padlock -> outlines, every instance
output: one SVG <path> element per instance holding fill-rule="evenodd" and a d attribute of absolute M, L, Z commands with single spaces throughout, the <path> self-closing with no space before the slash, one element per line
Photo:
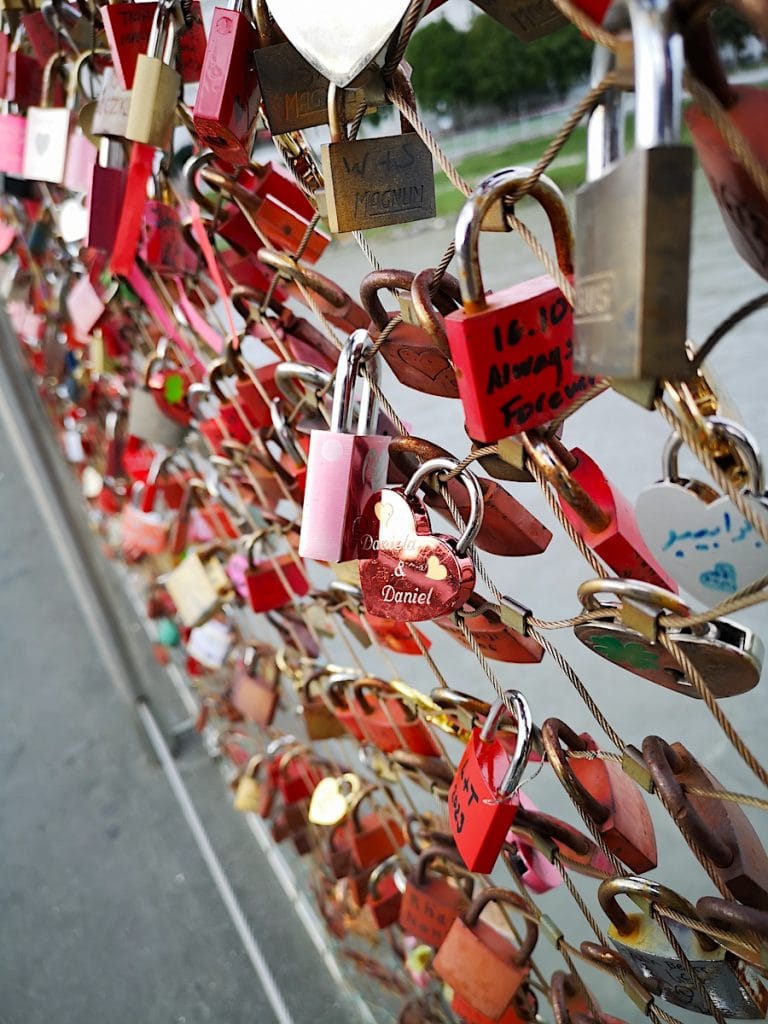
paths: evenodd
<path fill-rule="evenodd" d="M 642 752 L 655 786 L 686 840 L 690 839 L 695 854 L 697 848 L 707 855 L 722 884 L 735 899 L 759 910 L 768 910 L 768 856 L 747 816 L 738 804 L 727 801 L 698 796 L 690 789 L 701 788 L 718 791 L 723 789 L 715 777 L 701 765 L 682 743 L 668 744 L 658 736 L 649 736 L 643 741 Z"/>
<path fill-rule="evenodd" d="M 647 611 L 649 620 L 663 612 L 686 616 L 690 614 L 688 607 L 675 595 L 663 590 L 633 581 L 603 579 L 584 582 L 577 592 L 585 610 L 615 610 L 615 617 L 577 624 L 574 628 L 575 636 L 595 653 L 621 667 L 652 682 L 686 696 L 699 698 L 700 694 L 686 676 L 683 668 L 661 643 L 650 638 L 622 621 L 623 604 L 605 603 L 601 595 L 614 594 L 631 602 L 630 609 L 638 604 Z M 701 625 L 664 628 L 665 632 L 691 661 L 701 674 L 712 695 L 718 699 L 747 692 L 756 686 L 760 678 L 764 653 L 762 642 L 754 632 L 728 619 L 715 619 Z"/>
<path fill-rule="evenodd" d="M 231 6 L 214 8 L 210 31 L 193 113 L 194 126 L 201 141 L 226 163 L 235 167 L 248 163 L 255 135 L 261 93 L 255 67 L 254 55 L 259 43 L 258 31 L 243 11 L 243 0 L 232 0 Z"/>
<path fill-rule="evenodd" d="M 711 1015 L 710 1001 L 726 1018 L 747 1019 L 763 1019 L 768 1011 L 768 992 L 753 972 L 711 939 L 669 918 L 665 922 L 685 953 L 693 972 L 708 996 L 708 1001 L 692 981 L 673 948 L 649 912 L 655 907 L 667 907 L 676 912 L 695 917 L 695 911 L 689 902 L 658 882 L 626 876 L 604 881 L 598 889 L 598 900 L 611 921 L 607 937 L 643 982 L 648 991 L 675 1005 L 700 1013 Z M 626 914 L 617 901 L 618 895 L 628 895 L 640 906 L 647 903 L 650 910 Z"/>
<path fill-rule="evenodd" d="M 327 773 L 327 765 L 312 754 L 310 750 L 299 744 L 279 756 L 275 761 L 274 775 L 278 791 L 282 796 L 285 806 L 310 799 L 316 786 Z"/>
<path fill-rule="evenodd" d="M 242 661 L 238 663 L 233 674 L 230 696 L 231 703 L 246 721 L 254 722 L 264 730 L 272 725 L 280 700 L 280 674 L 275 661 L 269 650 L 260 650 L 251 646 L 246 649 Z"/>
<path fill-rule="evenodd" d="M 473 878 L 467 875 L 451 880 L 453 874 L 444 868 L 440 869 L 439 861 L 444 861 L 447 867 L 460 865 L 456 852 L 449 847 L 431 846 L 420 853 L 418 861 L 407 878 L 399 915 L 399 922 L 403 931 L 428 945 L 436 948 L 441 945 L 454 920 L 468 909 L 473 892 Z"/>
<path fill-rule="evenodd" d="M 264 612 L 279 608 L 307 594 L 309 590 L 309 582 L 300 559 L 295 553 L 272 555 L 257 562 L 253 558 L 253 545 L 249 545 L 249 564 L 245 574 L 245 583 L 250 607 L 256 612 Z"/>
<path fill-rule="evenodd" d="M 755 272 L 768 279 L 768 201 L 713 122 L 695 101 L 685 109 L 684 117 L 700 161 L 718 205 L 727 229 L 736 250 Z M 754 127 L 765 118 L 765 98 L 761 89 L 748 85 L 731 85 L 725 77 L 709 27 L 698 19 L 685 31 L 685 49 L 690 70 L 712 93 L 723 109 L 725 118 L 742 136 L 764 170 L 768 163 L 768 151 L 764 134 Z"/>
<path fill-rule="evenodd" d="M 503 859 L 510 873 L 521 881 L 526 888 L 533 892 L 542 894 L 558 887 L 563 883 L 561 872 L 551 861 L 551 850 L 546 854 L 518 834 L 514 824 L 506 837 L 502 852 Z M 519 797 L 520 806 L 524 809 L 529 808 L 535 809 L 535 805 L 520 792 Z"/>
<path fill-rule="evenodd" d="M 494 1020 L 498 1021 L 530 974 L 530 958 L 538 938 L 538 928 L 529 916 L 525 918 L 526 931 L 522 944 L 518 949 L 510 939 L 479 918 L 488 902 L 498 902 L 509 906 L 525 915 L 529 913 L 527 905 L 520 897 L 505 890 L 491 887 L 476 896 L 465 914 L 454 921 L 433 962 L 433 971 L 472 1007 Z"/>
<path fill-rule="evenodd" d="M 234 808 L 243 813 L 262 813 L 263 801 L 262 787 L 257 779 L 257 775 L 263 761 L 263 755 L 257 755 L 250 759 L 245 769 L 238 779 L 234 799 Z"/>
<path fill-rule="evenodd" d="M 768 545 L 728 498 L 702 482 L 680 478 L 677 467 L 677 455 L 683 440 L 674 433 L 665 446 L 662 458 L 663 480 L 641 492 L 636 503 L 637 522 L 646 543 L 666 571 L 673 575 L 682 588 L 709 607 L 768 573 Z M 765 516 L 768 511 L 768 502 L 765 497 L 762 462 L 755 440 L 735 422 L 712 415 L 704 420 L 705 428 L 732 448 L 746 471 L 746 480 L 741 492 L 758 515 Z"/>
<path fill-rule="evenodd" d="M 727 900 L 715 897 L 701 897 L 696 904 L 696 912 L 704 923 L 712 925 L 721 932 L 717 940 L 721 945 L 752 965 L 765 977 L 768 970 L 768 913 Z"/>
<path fill-rule="evenodd" d="M 595 743 L 586 733 L 578 735 L 559 719 L 550 718 L 541 726 L 541 735 L 549 762 L 558 778 L 573 800 L 585 822 L 597 828 L 608 849 L 633 871 L 640 873 L 651 869 L 657 865 L 656 841 L 652 822 L 640 788 L 616 762 L 578 758 L 568 758 L 562 745 L 564 741 L 568 750 L 581 751 L 598 749 Z"/>
<path fill-rule="evenodd" d="M 154 198 L 148 199 L 144 205 L 138 251 L 138 256 L 148 268 L 161 276 L 170 277 L 195 274 L 198 259 L 183 237 L 179 208 L 173 203 L 173 194 L 163 174 L 155 177 Z"/>
<path fill-rule="evenodd" d="M 512 167 L 494 173 L 483 181 L 469 197 L 458 218 L 455 238 L 463 307 L 444 319 L 469 435 L 478 441 L 494 442 L 545 423 L 562 414 L 577 397 L 594 384 L 594 379 L 575 375 L 572 362 L 573 329 L 571 308 L 552 278 L 548 274 L 485 296 L 478 254 L 478 241 L 487 214 L 516 190 L 532 172 L 526 167 Z M 554 234 L 558 265 L 565 276 L 571 276 L 573 239 L 567 208 L 561 191 L 543 174 L 528 194 L 544 207 Z"/>
<path fill-rule="evenodd" d="M 330 430 L 315 430 L 311 436 L 299 552 L 303 557 L 330 562 L 346 561 L 357 556 L 352 527 L 370 495 L 386 485 L 388 437 L 374 434 L 378 407 L 370 384 L 365 383 L 357 421 L 357 434 L 350 433 L 355 387 L 364 361 L 370 353 L 373 344 L 367 332 L 359 330 L 351 334 L 340 356 L 335 383 Z M 377 363 L 374 357 L 366 362 L 367 371 L 377 382 Z"/>
<path fill-rule="evenodd" d="M 360 870 L 371 868 L 396 853 L 405 842 L 406 834 L 401 821 L 401 812 L 390 791 L 385 787 L 371 786 L 364 787 L 357 796 L 351 809 L 351 824 L 350 845 L 353 861 Z M 379 809 L 363 816 L 361 807 L 379 792 L 383 793 L 391 809 Z"/>
<path fill-rule="evenodd" d="M 74 119 L 73 127 L 69 137 L 63 180 L 63 186 L 73 192 L 86 193 L 90 190 L 93 171 L 97 161 L 97 149 L 90 137 L 90 130 L 87 135 L 79 124 L 79 117 Z M 98 59 L 108 55 L 109 51 L 101 49 L 91 49 L 81 54 L 72 64 L 68 86 L 66 104 L 74 114 L 77 107 L 77 97 L 81 87 L 80 79 L 83 69 L 96 64 Z"/>
<path fill-rule="evenodd" d="M 458 993 L 454 991 L 451 1003 L 451 1011 L 465 1024 L 531 1024 L 542 1019 L 538 1014 L 538 1002 L 532 988 L 527 984 L 523 984 L 517 991 L 513 999 L 499 1018 L 493 1018 L 477 1010 Z"/>
<path fill-rule="evenodd" d="M 589 455 L 577 448 L 570 451 L 532 435 L 525 435 L 524 442 L 526 452 L 544 476 L 556 489 L 563 513 L 585 543 L 619 576 L 641 581 L 676 592 L 677 587 L 673 579 L 658 563 L 645 543 L 638 527 L 634 511 L 631 505 L 614 484 L 607 479 L 600 468 Z"/>
<path fill-rule="evenodd" d="M 122 546 L 133 554 L 158 554 L 167 548 L 168 536 L 170 520 L 167 514 L 162 515 L 151 506 L 147 508 L 138 506 L 144 487 L 136 483 L 132 489 L 131 496 L 124 506 L 121 521 Z"/>
<path fill-rule="evenodd" d="M 483 495 L 484 507 L 483 521 L 474 542 L 476 546 L 491 553 L 510 557 L 537 554 L 545 551 L 552 539 L 552 533 L 522 505 L 498 484 L 484 478 L 478 478 Z M 448 451 L 433 442 L 409 435 L 394 438 L 389 445 L 390 468 L 407 481 L 421 462 L 431 458 L 453 457 Z M 467 493 L 458 480 L 452 479 L 445 485 L 462 518 L 466 521 L 469 511 Z M 447 517 L 451 514 L 444 498 L 427 480 L 424 486 L 424 500 L 427 505 L 440 511 Z"/>
<path fill-rule="evenodd" d="M 136 66 L 139 55 L 146 50 L 157 8 L 155 3 L 135 3 L 130 1 L 105 4 L 99 9 L 112 56 L 117 83 L 122 89 L 129 90 L 133 87 Z"/>
<path fill-rule="evenodd" d="M 215 556 L 208 552 L 199 553 L 194 551 L 189 551 L 182 562 L 166 576 L 165 585 L 175 604 L 182 623 L 191 628 L 205 622 L 219 610 L 223 604 L 232 599 L 234 595 L 229 579 Z"/>
<path fill-rule="evenodd" d="M 365 904 L 365 912 L 369 915 L 378 930 L 383 930 L 397 923 L 402 902 L 402 891 L 399 883 L 402 876 L 398 858 L 394 856 L 377 865 L 371 873 L 368 882 L 368 892 Z"/>
<path fill-rule="evenodd" d="M 407 702 L 398 692 L 380 680 L 366 678 L 358 681 L 352 685 L 349 703 L 358 720 L 362 732 L 366 739 L 385 753 L 401 749 L 426 756 L 440 756 L 440 750 L 432 736 L 429 727 L 418 714 L 418 710 Z"/>
<path fill-rule="evenodd" d="M 336 674 L 328 678 L 326 693 L 335 715 L 344 728 L 346 734 L 350 734 L 357 742 L 364 742 L 364 737 L 355 710 L 349 703 L 347 695 L 349 688 L 350 678 L 342 674 Z"/>
<path fill-rule="evenodd" d="M 159 0 L 146 53 L 138 55 L 126 130 L 126 138 L 159 149 L 167 149 L 170 144 L 178 99 L 182 82 L 180 73 L 176 70 L 175 62 L 178 22 L 180 17 L 179 0 Z"/>
<path fill-rule="evenodd" d="M 474 475 L 462 469 L 459 477 L 469 493 L 470 505 L 467 526 L 457 541 L 444 534 L 432 534 L 427 509 L 416 493 L 421 482 L 432 473 L 457 470 L 458 464 L 454 459 L 432 459 L 421 464 L 404 488 L 378 491 L 372 495 L 362 513 L 357 529 L 361 588 L 367 612 L 407 622 L 424 621 L 454 612 L 466 602 L 475 585 L 475 568 L 469 551 L 481 524 L 483 513 L 482 492 Z"/>
<path fill-rule="evenodd" d="M 15 177 L 23 177 L 24 154 L 26 134 L 26 117 L 20 113 L 11 113 L 8 99 L 0 102 L 0 170 L 3 174 Z"/>
<path fill-rule="evenodd" d="M 474 5 L 482 10 L 523 42 L 529 42 L 554 32 L 568 24 L 568 20 L 560 12 L 550 0 L 473 0 Z"/>
<path fill-rule="evenodd" d="M 27 110 L 25 143 L 22 176 L 27 179 L 62 184 L 64 177 L 72 111 L 68 106 L 51 106 L 51 97 L 54 72 L 59 64 L 67 59 L 57 52 L 50 58 L 44 70 L 40 106 L 32 106 Z"/>
<path fill-rule="evenodd" d="M 176 449 L 182 445 L 187 433 L 187 428 L 169 417 L 160 409 L 153 393 L 148 387 L 137 387 L 131 392 L 129 409 L 128 422 L 126 430 L 128 435 L 145 441 L 171 449 Z"/>
<path fill-rule="evenodd" d="M 127 177 L 123 144 L 119 141 L 108 138 L 102 138 L 99 145 L 98 160 L 92 171 L 91 188 L 87 198 L 88 228 L 85 241 L 88 247 L 109 253 L 113 248 L 117 235 L 125 191 Z"/>
<path fill-rule="evenodd" d="M 96 106 L 91 123 L 91 135 L 107 136 L 119 139 L 124 139 L 130 105 L 131 92 L 121 87 L 114 67 L 107 67 L 102 77 L 102 87 L 97 100 Z"/>
<path fill-rule="evenodd" d="M 347 819 L 353 802 L 363 785 L 361 778 L 352 772 L 344 772 L 338 776 L 329 776 L 321 780 L 315 788 L 310 803 L 308 817 L 313 824 L 324 826 L 336 827 Z"/>
<path fill-rule="evenodd" d="M 322 170 L 326 185 L 329 228 L 334 234 L 413 222 L 434 217 L 436 212 L 434 178 L 431 153 L 410 127 L 402 135 L 351 140 L 346 138 L 341 109 L 344 103 L 344 91 L 331 82 L 328 91 L 328 106 L 331 142 L 321 147 Z"/>
<path fill-rule="evenodd" d="M 582 980 L 577 974 L 567 974 L 562 971 L 555 971 L 550 979 L 549 996 L 552 1007 L 555 1024 L 627 1024 L 625 1022 L 599 1011 L 595 1014 L 591 1008 L 598 1009 L 594 996 L 586 989 Z"/>
<path fill-rule="evenodd" d="M 382 356 L 399 381 L 406 386 L 437 396 L 455 398 L 459 395 L 455 371 L 452 366 L 441 315 L 455 309 L 460 299 L 459 282 L 448 274 L 443 275 L 435 301 L 430 297 L 428 283 L 433 273 L 428 270 L 416 275 L 409 271 L 391 270 L 375 270 L 365 276 L 360 284 L 360 299 L 377 331 L 371 335 L 375 340 L 396 314 L 385 311 L 378 293 L 383 289 L 407 291 L 410 296 L 416 290 L 419 297 L 419 304 L 411 300 L 419 322 L 415 325 L 404 321 L 393 329 L 381 349 Z"/>
<path fill-rule="evenodd" d="M 487 601 L 477 594 L 472 594 L 462 608 L 458 609 L 450 615 L 433 620 L 439 627 L 447 632 L 462 646 L 470 650 L 475 643 L 487 659 L 510 663 L 537 663 L 542 660 L 544 651 L 540 644 L 532 638 L 524 636 L 520 631 L 504 620 L 502 608 Z M 465 631 L 470 634 L 471 639 L 467 638 Z"/>
<path fill-rule="evenodd" d="M 577 229 L 575 252 L 574 368 L 580 372 L 629 380 L 679 379 L 692 375 L 686 349 L 693 164 L 691 147 L 679 143 L 683 43 L 664 3 L 643 4 L 635 0 L 627 0 L 623 6 L 615 5 L 616 13 L 627 10 L 632 24 L 636 105 L 634 150 L 607 167 L 614 154 L 604 151 L 605 165 L 588 169 L 588 181 L 576 194 Z M 590 144 L 594 152 L 610 135 L 623 138 L 623 125 L 606 127 L 603 116 L 612 118 L 620 106 L 615 101 L 590 119 Z M 603 77 L 604 55 L 597 50 L 593 77 Z"/>
<path fill-rule="evenodd" d="M 323 677 L 327 674 L 323 671 L 314 674 L 304 681 L 298 691 L 299 701 L 298 712 L 302 718 L 308 739 L 313 741 L 341 737 L 347 735 L 347 731 L 344 726 L 334 713 L 333 706 L 323 692 Z"/>
<path fill-rule="evenodd" d="M 505 695 L 514 709 L 517 728 L 515 752 L 511 758 L 496 735 L 497 728 L 507 712 L 506 704 L 500 698 L 494 702 L 482 728 L 475 728 L 460 761 L 448 795 L 449 817 L 454 840 L 464 862 L 471 872 L 488 873 L 492 870 L 517 812 L 515 794 L 527 764 L 533 740 L 533 725 L 528 705 L 522 694 L 510 689 Z"/>

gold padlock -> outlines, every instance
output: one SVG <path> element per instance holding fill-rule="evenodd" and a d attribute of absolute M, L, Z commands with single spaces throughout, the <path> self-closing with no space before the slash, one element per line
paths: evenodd
<path fill-rule="evenodd" d="M 256 813 L 260 810 L 261 792 L 261 786 L 255 777 L 263 758 L 261 754 L 250 759 L 245 770 L 238 780 L 233 805 L 235 809 L 243 813 Z"/>
<path fill-rule="evenodd" d="M 174 66 L 177 30 L 177 19 L 180 15 L 177 0 L 160 0 L 155 15 L 148 45 L 148 52 L 138 56 L 125 133 L 127 139 L 161 149 L 167 149 L 170 145 L 177 103 L 182 81 L 181 76 Z"/>
<path fill-rule="evenodd" d="M 189 552 L 181 563 L 166 578 L 165 585 L 176 606 L 180 619 L 184 625 L 191 628 L 200 625 L 212 616 L 224 602 L 233 598 L 232 584 L 215 556 L 205 559 L 197 552 Z"/>

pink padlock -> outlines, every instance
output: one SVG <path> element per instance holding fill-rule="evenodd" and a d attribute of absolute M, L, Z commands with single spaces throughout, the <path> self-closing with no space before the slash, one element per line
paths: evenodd
<path fill-rule="evenodd" d="M 355 522 L 371 495 L 385 486 L 390 438 L 372 433 L 378 417 L 378 404 L 369 382 L 364 380 L 355 434 L 349 432 L 352 421 L 355 388 L 363 363 L 367 358 L 368 373 L 375 383 L 378 378 L 377 358 L 368 359 L 374 342 L 365 330 L 356 330 L 350 336 L 339 358 L 335 381 L 330 430 L 313 430 L 310 438 L 305 497 L 299 551 L 302 557 L 331 562 L 347 561 L 358 557 L 354 535 Z"/>
<path fill-rule="evenodd" d="M 513 826 L 506 836 L 505 847 L 502 852 L 505 859 L 519 875 L 524 885 L 533 892 L 541 894 L 560 886 L 563 882 L 560 872 L 547 857 L 521 835 L 515 832 L 514 822 Z M 525 810 L 537 812 L 537 808 L 532 800 L 520 789 L 517 795 L 520 807 Z"/>
<path fill-rule="evenodd" d="M 63 184 L 70 191 L 81 193 L 88 193 L 92 183 L 93 170 L 97 161 L 97 149 L 78 127 L 70 136 L 66 159 Z"/>
<path fill-rule="evenodd" d="M 123 548 L 134 554 L 159 554 L 165 549 L 168 542 L 169 520 L 152 509 L 145 510 L 143 499 L 144 485 L 134 485 L 130 499 L 125 505 L 121 523 Z"/>
<path fill-rule="evenodd" d="M 0 113 L 0 172 L 17 177 L 22 176 L 26 130 L 26 118 L 22 115 L 6 113 Z"/>

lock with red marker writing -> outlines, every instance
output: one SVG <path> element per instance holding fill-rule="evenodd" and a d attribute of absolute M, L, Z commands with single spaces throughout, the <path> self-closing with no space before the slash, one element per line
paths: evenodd
<path fill-rule="evenodd" d="M 517 803 L 514 796 L 529 757 L 533 741 L 533 726 L 528 705 L 522 694 L 510 689 L 505 695 L 513 707 L 517 723 L 517 740 L 512 759 L 496 735 L 497 728 L 506 712 L 506 705 L 499 699 L 493 704 L 482 729 L 475 728 L 464 752 L 448 795 L 449 817 L 454 840 L 465 864 L 473 872 L 488 873 L 492 870 L 517 812 Z"/>
<path fill-rule="evenodd" d="M 520 167 L 498 171 L 481 182 L 462 209 L 456 226 L 456 247 L 463 308 L 445 317 L 445 325 L 470 437 L 490 443 L 551 421 L 595 382 L 593 378 L 576 375 L 573 370 L 573 316 L 569 304 L 552 278 L 546 275 L 485 296 L 478 255 L 479 236 L 486 219 L 495 204 L 503 204 L 531 173 L 528 168 Z M 544 207 L 554 233 L 558 265 L 569 280 L 573 273 L 573 235 L 563 195 L 551 180 L 543 175 L 528 193 Z"/>

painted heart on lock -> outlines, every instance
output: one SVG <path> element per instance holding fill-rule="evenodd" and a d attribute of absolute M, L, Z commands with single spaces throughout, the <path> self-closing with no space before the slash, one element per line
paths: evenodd
<path fill-rule="evenodd" d="M 408 0 L 382 0 L 365 8 L 365 18 L 360 18 L 360 6 L 358 0 L 328 0 L 320 5 L 314 0 L 270 0 L 269 9 L 285 36 L 310 64 L 325 77 L 340 87 L 345 87 L 372 62 L 394 31 L 408 8 Z"/>
<path fill-rule="evenodd" d="M 768 546 L 726 496 L 707 504 L 693 492 L 673 483 L 659 483 L 640 493 L 636 507 L 637 522 L 644 540 L 662 567 L 669 572 L 684 590 L 707 605 L 715 604 L 768 573 Z M 753 498 L 754 507 L 765 517 L 768 511 L 758 498 Z"/>
<path fill-rule="evenodd" d="M 360 555 L 359 567 L 361 587 L 366 610 L 372 614 L 406 622 L 425 621 L 453 612 L 464 604 L 475 586 L 475 568 L 470 556 L 457 554 L 454 539 L 444 534 L 433 534 L 426 507 L 414 495 L 407 499 L 400 490 L 388 489 L 374 494 L 369 500 L 356 526 Z"/>

